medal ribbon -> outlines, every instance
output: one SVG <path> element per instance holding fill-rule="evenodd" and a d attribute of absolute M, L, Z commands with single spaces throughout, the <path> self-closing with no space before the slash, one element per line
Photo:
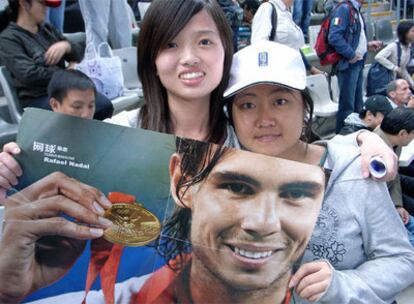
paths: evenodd
<path fill-rule="evenodd" d="M 123 248 L 123 246 L 118 244 L 114 244 L 105 240 L 104 238 L 100 238 L 91 241 L 91 256 L 88 269 L 87 278 L 85 286 L 85 296 L 81 304 L 86 304 L 86 298 L 89 291 L 99 274 L 101 278 L 101 285 L 106 304 L 114 304 L 114 290 L 117 273 Z M 108 198 L 113 204 L 118 203 L 134 203 L 137 199 L 133 196 L 118 192 L 110 192 Z"/>

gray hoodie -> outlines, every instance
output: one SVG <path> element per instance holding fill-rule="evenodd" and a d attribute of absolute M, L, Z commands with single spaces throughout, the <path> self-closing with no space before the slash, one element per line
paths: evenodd
<path fill-rule="evenodd" d="M 376 182 L 371 179 L 363 179 L 358 148 L 354 146 L 328 142 L 328 157 L 324 165 L 325 169 L 332 170 L 328 183 L 322 208 L 314 231 L 303 258 L 302 263 L 318 260 L 326 260 L 334 267 L 332 282 L 325 294 L 321 298 L 319 303 L 391 303 L 402 290 L 414 282 L 414 249 L 409 243 L 403 223 L 399 217 L 391 200 L 385 183 Z M 296 303 L 309 303 L 300 298 L 295 294 Z"/>

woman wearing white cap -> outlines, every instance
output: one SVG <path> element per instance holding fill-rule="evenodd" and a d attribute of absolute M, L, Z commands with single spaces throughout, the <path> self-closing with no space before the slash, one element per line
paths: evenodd
<path fill-rule="evenodd" d="M 386 185 L 362 177 L 360 169 L 361 159 L 357 147 L 340 145 L 330 142 L 322 142 L 318 144 L 307 144 L 307 137 L 311 132 L 310 125 L 313 109 L 313 103 L 306 90 L 306 72 L 299 53 L 288 47 L 272 42 L 262 41 L 247 47 L 234 55 L 230 83 L 224 97 L 229 100 L 227 107 L 229 117 L 233 124 L 242 147 L 248 150 L 297 161 L 321 165 L 331 173 L 326 189 L 324 202 L 313 234 L 302 261 L 302 265 L 290 281 L 290 287 L 296 287 L 296 300 L 319 301 L 323 303 L 391 303 L 400 291 L 414 282 L 414 253 L 409 243 L 403 226 L 387 193 Z M 393 226 L 393 232 L 388 231 Z"/>

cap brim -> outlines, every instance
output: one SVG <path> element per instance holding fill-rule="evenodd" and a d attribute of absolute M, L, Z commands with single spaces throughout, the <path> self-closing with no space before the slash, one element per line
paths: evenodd
<path fill-rule="evenodd" d="M 229 98 L 237 94 L 241 91 L 256 85 L 263 84 L 268 84 L 281 86 L 286 88 L 295 90 L 299 91 L 303 91 L 306 87 L 306 85 L 302 88 L 289 86 L 285 84 L 282 84 L 278 82 L 263 80 L 264 81 L 248 82 L 241 82 L 234 85 L 225 91 L 223 95 L 224 99 L 225 99 Z"/>

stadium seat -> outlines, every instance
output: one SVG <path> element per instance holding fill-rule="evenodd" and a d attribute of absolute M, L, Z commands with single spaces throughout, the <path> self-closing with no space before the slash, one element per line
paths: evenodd
<path fill-rule="evenodd" d="M 363 70 L 363 85 L 362 83 L 363 89 L 362 87 L 363 91 L 363 95 L 364 101 L 366 98 L 366 92 L 367 82 L 367 78 L 368 72 L 371 66 L 371 64 L 365 64 Z"/>
<path fill-rule="evenodd" d="M 307 76 L 307 87 L 314 102 L 314 115 L 321 117 L 328 117 L 336 115 L 338 108 L 338 104 L 333 102 L 330 96 L 329 85 L 326 77 L 322 74 L 315 75 L 311 75 Z"/>
<path fill-rule="evenodd" d="M 78 44 L 81 48 L 83 53 L 85 51 L 86 43 L 86 36 L 85 32 L 77 32 L 75 33 L 65 33 L 63 34 L 66 39 L 73 43 L 74 43 Z"/>
<path fill-rule="evenodd" d="M 3 89 L 6 99 L 8 106 L 10 117 L 12 122 L 17 124 L 20 122 L 23 111 L 21 104 L 16 91 L 12 83 L 12 80 L 10 74 L 5 66 L 0 66 L 0 83 Z"/>
<path fill-rule="evenodd" d="M 136 89 L 142 87 L 141 83 L 138 77 L 137 66 L 137 47 L 127 47 L 129 48 L 113 49 L 113 55 L 121 58 L 122 64 L 122 69 L 124 80 L 124 86 L 128 89 Z"/>
<path fill-rule="evenodd" d="M 3 145 L 11 141 L 16 141 L 17 134 L 18 130 L 18 125 L 16 124 L 10 124 L 0 119 L 0 148 L 4 146 Z"/>
<path fill-rule="evenodd" d="M 330 85 L 332 100 L 336 103 L 340 102 L 339 101 L 339 95 L 340 93 L 338 79 L 336 75 L 332 76 L 331 77 L 330 81 Z"/>
<path fill-rule="evenodd" d="M 375 33 L 374 24 L 371 22 L 366 22 L 367 36 L 367 40 L 370 41 L 375 40 Z"/>
<path fill-rule="evenodd" d="M 377 20 L 375 24 L 375 36 L 377 40 L 383 41 L 384 45 L 386 45 L 393 41 L 394 39 L 392 27 L 390 20 L 382 19 L 381 20 Z"/>

